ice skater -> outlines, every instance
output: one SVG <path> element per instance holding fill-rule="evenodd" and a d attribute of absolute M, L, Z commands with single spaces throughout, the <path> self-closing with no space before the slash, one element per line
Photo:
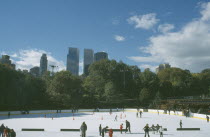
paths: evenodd
<path fill-rule="evenodd" d="M 128 130 L 131 134 L 130 127 L 130 122 L 126 120 L 126 129 L 125 134 Z"/>
<path fill-rule="evenodd" d="M 112 127 L 109 131 L 109 137 L 113 137 L 113 132 Z"/>
<path fill-rule="evenodd" d="M 85 122 L 83 122 L 80 128 L 81 134 L 82 137 L 86 137 L 87 124 L 86 126 Z"/>
<path fill-rule="evenodd" d="M 143 129 L 145 132 L 145 137 L 148 135 L 148 137 L 150 137 L 149 134 L 149 125 L 147 123 L 146 125 Z"/>
<path fill-rule="evenodd" d="M 104 137 L 106 130 L 107 128 L 108 130 L 108 126 L 106 126 L 106 127 L 102 129 L 102 137 Z"/>
<path fill-rule="evenodd" d="M 151 128 L 153 132 L 154 135 L 155 133 L 155 128 L 154 123 L 151 127 Z"/>
<path fill-rule="evenodd" d="M 138 113 L 137 111 L 136 116 L 138 119 Z"/>
<path fill-rule="evenodd" d="M 3 137 L 3 135 L 5 127 L 3 123 L 0 127 L 0 137 L 2 136 Z"/>
<path fill-rule="evenodd" d="M 160 133 L 160 137 L 163 137 L 163 130 L 162 126 L 160 126 L 159 133 Z"/>
<path fill-rule="evenodd" d="M 156 130 L 158 134 L 158 132 L 160 127 L 158 123 L 156 126 Z"/>
<path fill-rule="evenodd" d="M 142 117 L 142 113 L 144 112 L 140 111 L 140 119 Z"/>
<path fill-rule="evenodd" d="M 100 123 L 99 130 L 99 135 L 101 136 L 102 131 L 102 127 Z"/>
<path fill-rule="evenodd" d="M 120 131 L 122 135 L 123 124 L 120 125 Z"/>
<path fill-rule="evenodd" d="M 116 114 L 114 122 L 115 121 L 117 121 L 117 116 Z"/>
<path fill-rule="evenodd" d="M 180 120 L 180 124 L 179 122 L 180 126 L 181 129 L 182 127 L 182 123 L 183 125 L 182 120 Z"/>

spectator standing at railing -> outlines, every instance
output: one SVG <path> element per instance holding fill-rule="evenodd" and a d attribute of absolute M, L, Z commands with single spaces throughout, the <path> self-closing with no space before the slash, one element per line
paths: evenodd
<path fill-rule="evenodd" d="M 210 116 L 206 115 L 207 122 L 209 123 L 209 117 Z"/>

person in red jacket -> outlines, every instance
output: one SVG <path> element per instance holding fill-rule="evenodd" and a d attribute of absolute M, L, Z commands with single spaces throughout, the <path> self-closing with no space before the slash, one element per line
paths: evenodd
<path fill-rule="evenodd" d="M 120 131 L 122 135 L 123 124 L 120 125 Z"/>
<path fill-rule="evenodd" d="M 111 128 L 109 131 L 109 137 L 113 137 L 113 130 Z"/>

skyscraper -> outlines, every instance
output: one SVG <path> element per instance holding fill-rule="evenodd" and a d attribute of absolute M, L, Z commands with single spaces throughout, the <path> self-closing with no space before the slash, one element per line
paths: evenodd
<path fill-rule="evenodd" d="M 41 76 L 45 73 L 47 72 L 47 68 L 48 64 L 47 55 L 46 54 L 42 54 L 40 61 L 40 76 Z"/>
<path fill-rule="evenodd" d="M 74 48 L 70 47 L 69 50 L 67 57 L 67 70 L 69 71 L 74 75 L 79 75 L 79 50 L 78 48 Z"/>
<path fill-rule="evenodd" d="M 159 68 L 156 68 L 156 73 L 161 72 L 159 71 L 163 70 L 167 68 L 171 68 L 172 67 L 168 64 L 170 63 L 164 63 L 166 64 L 161 64 L 157 67 Z"/>
<path fill-rule="evenodd" d="M 94 53 L 92 49 L 84 49 L 84 64 L 83 68 L 84 74 L 88 75 L 88 70 L 89 66 L 93 63 L 94 57 Z"/>
<path fill-rule="evenodd" d="M 0 63 L 6 65 L 10 66 L 11 68 L 15 70 L 16 66 L 14 63 L 13 65 L 11 59 L 10 61 L 10 56 L 6 55 L 2 55 L 2 58 L 0 59 Z"/>
<path fill-rule="evenodd" d="M 103 59 L 108 59 L 108 54 L 105 52 L 98 52 L 94 54 L 94 61 L 99 61 Z"/>

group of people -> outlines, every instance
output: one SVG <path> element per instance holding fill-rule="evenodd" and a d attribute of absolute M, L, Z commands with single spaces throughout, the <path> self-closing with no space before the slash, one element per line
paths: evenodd
<path fill-rule="evenodd" d="M 157 126 L 151 125 L 153 126 L 149 127 L 149 124 L 145 124 L 147 125 L 142 129 L 145 131 L 145 137 L 147 136 L 150 137 L 149 132 L 149 131 L 153 131 L 153 134 L 155 134 L 155 131 L 160 133 L 160 137 L 163 137 L 163 129 L 161 125 L 160 127 L 157 123 Z"/>
<path fill-rule="evenodd" d="M 137 118 L 139 114 L 140 118 L 141 118 L 143 113 L 142 111 L 137 111 L 136 116 Z"/>
<path fill-rule="evenodd" d="M 8 128 L 7 126 L 5 127 L 3 123 L 0 127 L 0 137 L 16 137 L 16 132 L 12 129 Z"/>

